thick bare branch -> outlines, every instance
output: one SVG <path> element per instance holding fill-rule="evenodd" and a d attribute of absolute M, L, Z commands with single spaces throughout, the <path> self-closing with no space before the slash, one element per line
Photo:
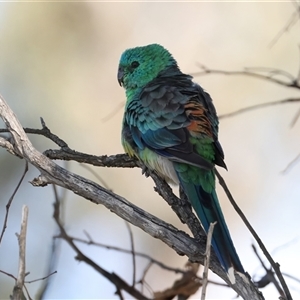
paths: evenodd
<path fill-rule="evenodd" d="M 122 197 L 85 178 L 70 172 L 63 168 L 57 165 L 47 157 L 39 152 L 34 148 L 16 117 L 4 100 L 0 97 L 0 114 L 7 127 L 11 134 L 14 141 L 13 147 L 15 152 L 24 158 L 41 172 L 40 176 L 32 181 L 32 184 L 36 186 L 44 186 L 50 183 L 56 184 L 65 188 L 91 201 L 96 204 L 101 204 L 125 220 L 140 228 L 153 237 L 158 238 L 176 251 L 179 255 L 186 255 L 191 261 L 203 263 L 205 248 L 205 239 L 197 241 L 189 236 L 188 234 L 161 220 L 134 205 Z M 264 299 L 257 289 L 246 276 L 241 277 L 236 273 L 236 284 L 231 287 L 246 300 Z M 218 262 L 213 252 L 212 254 L 210 269 L 221 277 L 230 285 L 229 281 L 226 274 Z"/>

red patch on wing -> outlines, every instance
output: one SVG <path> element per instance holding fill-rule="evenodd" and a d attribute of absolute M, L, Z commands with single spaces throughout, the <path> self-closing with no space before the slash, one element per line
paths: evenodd
<path fill-rule="evenodd" d="M 211 124 L 207 115 L 207 111 L 198 101 L 191 99 L 185 106 L 186 113 L 191 123 L 187 128 L 188 130 L 197 134 L 204 134 L 211 137 L 213 136 L 212 132 L 212 128 Z"/>

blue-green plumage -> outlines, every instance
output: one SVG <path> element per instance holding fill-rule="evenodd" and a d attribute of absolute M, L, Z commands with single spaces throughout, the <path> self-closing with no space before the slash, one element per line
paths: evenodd
<path fill-rule="evenodd" d="M 127 98 L 123 120 L 122 143 L 125 150 L 129 155 L 138 157 L 149 168 L 154 170 L 168 182 L 180 184 L 199 218 L 203 227 L 207 231 L 211 222 L 218 221 L 213 234 L 212 245 L 223 268 L 228 272 L 232 267 L 237 271 L 244 273 L 243 269 L 235 249 L 223 216 L 215 190 L 214 164 L 225 167 L 223 151 L 218 140 L 218 119 L 210 96 L 197 84 L 192 81 L 192 77 L 181 72 L 175 60 L 167 50 L 158 44 L 153 44 L 143 47 L 139 47 L 126 50 L 121 56 L 118 73 L 118 81 L 125 88 Z"/>

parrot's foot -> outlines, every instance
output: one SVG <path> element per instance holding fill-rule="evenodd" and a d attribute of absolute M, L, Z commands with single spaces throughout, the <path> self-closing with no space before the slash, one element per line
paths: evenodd
<path fill-rule="evenodd" d="M 142 174 L 146 176 L 147 177 L 151 176 L 150 175 L 150 171 L 148 167 L 144 165 L 142 167 Z"/>

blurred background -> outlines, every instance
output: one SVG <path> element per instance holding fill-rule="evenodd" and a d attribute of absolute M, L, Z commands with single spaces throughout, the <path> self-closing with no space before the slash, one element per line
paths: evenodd
<path fill-rule="evenodd" d="M 120 138 L 121 125 L 125 95 L 116 78 L 119 57 L 126 48 L 160 42 L 174 55 L 183 73 L 197 73 L 200 63 L 212 69 L 241 70 L 245 67 L 265 67 L 282 69 L 296 76 L 299 70 L 299 21 L 286 32 L 271 46 L 272 41 L 286 25 L 295 11 L 295 3 L 288 2 L 174 3 L 137 2 L 133 3 L 97 3 L 93 2 L 71 3 L 0 3 L 0 91 L 24 127 L 41 128 L 40 117 L 44 118 L 47 126 L 73 149 L 96 155 L 123 153 Z M 280 263 L 282 272 L 299 278 L 300 178 L 300 162 L 285 173 L 281 173 L 300 151 L 300 120 L 291 129 L 290 125 L 300 104 L 289 104 L 269 107 L 221 120 L 219 139 L 224 149 L 228 171 L 220 170 L 236 200 L 276 261 Z M 58 232 L 52 217 L 54 197 L 52 187 L 34 188 L 28 182 L 40 174 L 31 166 L 25 180 L 11 205 L 7 229 L 0 247 L 0 270 L 17 275 L 18 263 L 18 246 L 15 232 L 20 231 L 21 209 L 25 203 L 29 208 L 29 219 L 27 239 L 27 281 L 46 276 L 51 250 L 52 236 Z M 195 78 L 212 96 L 219 115 L 252 105 L 299 96 L 299 91 L 253 78 L 240 76 L 208 75 Z M 58 273 L 52 276 L 45 299 L 117 299 L 114 286 L 85 264 L 75 261 L 73 251 L 62 241 L 56 268 Z M 129 233 L 123 221 L 103 207 L 94 205 L 67 191 L 66 195 L 65 222 L 69 234 L 84 238 L 84 229 L 98 242 L 130 249 Z M 153 181 L 141 175 L 141 170 L 93 168 L 111 189 L 151 213 L 185 230 L 170 207 L 153 191 Z M 251 246 L 254 240 L 229 203 L 222 190 L 218 187 L 219 198 L 236 247 L 245 269 L 257 279 L 263 272 Z M 3 223 L 6 204 L 23 172 L 25 162 L 0 149 L 0 228 Z M 109 271 L 113 271 L 130 282 L 132 275 L 132 261 L 129 255 L 90 246 L 79 245 L 83 252 Z M 170 266 L 182 269 L 188 259 L 179 256 L 161 242 L 153 239 L 139 229 L 133 228 L 136 250 L 148 254 Z M 153 266 L 145 279 L 153 291 L 159 291 L 170 286 L 179 276 Z M 231 289 L 209 285 L 207 299 L 227 299 L 236 297 Z M 0 299 L 7 299 L 12 292 L 14 280 L 0 272 Z M 36 148 L 42 151 L 56 146 L 45 138 L 31 135 L 30 138 Z M 91 173 L 77 163 L 60 164 L 74 172 L 97 181 Z M 267 300 L 279 297 L 272 285 L 262 290 Z M 35 298 L 42 282 L 26 284 L 31 297 Z M 300 297 L 300 288 L 294 280 L 286 279 L 295 298 Z M 138 280 L 148 262 L 138 258 Z M 212 273 L 211 278 L 218 280 Z M 194 297 L 199 299 L 199 292 Z"/>

